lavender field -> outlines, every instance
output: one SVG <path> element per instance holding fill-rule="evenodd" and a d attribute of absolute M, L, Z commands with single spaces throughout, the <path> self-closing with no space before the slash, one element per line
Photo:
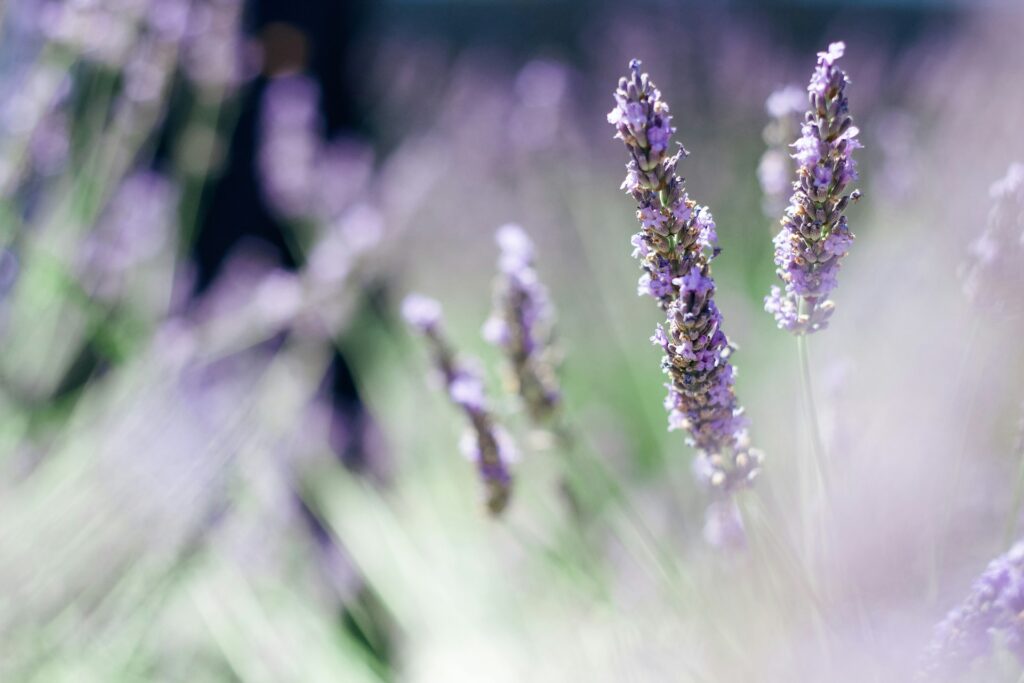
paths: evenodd
<path fill-rule="evenodd" d="M 639 2 L 147 0 L 8 0 L 0 5 L 0 589 L 0 683 L 675 681 L 698 683 L 1024 682 L 1024 42 L 1024 6 L 1017 2 Z"/>

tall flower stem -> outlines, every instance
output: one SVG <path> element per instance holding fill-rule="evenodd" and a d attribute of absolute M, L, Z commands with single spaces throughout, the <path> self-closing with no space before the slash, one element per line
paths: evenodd
<path fill-rule="evenodd" d="M 810 456 L 800 470 L 802 513 L 802 523 L 804 530 L 804 550 L 807 561 L 811 562 L 815 551 L 824 556 L 827 539 L 827 480 L 826 471 L 827 453 L 818 418 L 810 364 L 807 335 L 801 333 L 796 339 L 800 367 L 801 389 L 811 444 Z M 820 506 L 816 519 L 816 524 L 812 524 L 810 518 L 815 502 Z"/>
<path fill-rule="evenodd" d="M 817 464 L 817 470 L 822 479 L 824 478 L 825 463 L 827 456 L 827 451 L 817 415 L 817 410 L 810 367 L 807 335 L 801 335 L 796 338 L 799 360 L 801 368 L 801 376 L 802 390 L 806 399 L 807 417 L 811 431 L 814 449 L 815 460 Z"/>

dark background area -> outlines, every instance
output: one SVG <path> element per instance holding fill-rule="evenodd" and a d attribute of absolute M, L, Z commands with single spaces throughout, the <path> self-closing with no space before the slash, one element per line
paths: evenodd
<path fill-rule="evenodd" d="M 246 23 L 250 34 L 262 44 L 265 70 L 245 93 L 225 170 L 212 196 L 194 251 L 198 271 L 197 290 L 202 291 L 210 284 L 227 255 L 242 238 L 254 237 L 275 247 L 285 265 L 294 266 L 276 221 L 260 198 L 254 163 L 259 103 L 267 76 L 282 70 L 304 70 L 320 81 L 322 113 L 328 137 L 341 133 L 356 133 L 371 140 L 382 137 L 365 115 L 364 84 L 359 81 L 371 70 L 358 63 L 372 56 L 374 42 L 384 35 L 437 38 L 456 50 L 486 45 L 512 55 L 529 56 L 542 47 L 557 51 L 564 60 L 583 59 L 586 28 L 597 13 L 623 14 L 622 3 L 488 0 L 376 2 L 372 0 L 255 0 L 249 4 Z M 877 50 L 892 52 L 927 30 L 955 25 L 964 10 L 963 4 L 925 0 L 892 0 L 885 2 L 818 3 L 814 2 L 734 2 L 702 7 L 702 15 L 738 16 L 764 28 L 781 42 L 812 50 L 828 28 L 842 23 L 853 32 L 869 28 Z M 697 4 L 684 2 L 629 2 L 636 22 L 656 20 L 659 12 Z"/>

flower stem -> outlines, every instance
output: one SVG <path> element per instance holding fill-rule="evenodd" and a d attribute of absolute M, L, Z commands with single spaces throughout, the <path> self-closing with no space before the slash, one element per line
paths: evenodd
<path fill-rule="evenodd" d="M 811 439 L 811 452 L 800 472 L 802 509 L 804 533 L 805 556 L 808 562 L 813 563 L 816 555 L 819 560 L 825 555 L 825 546 L 827 539 L 826 516 L 827 490 L 825 470 L 827 454 L 818 419 L 811 372 L 807 339 L 807 335 L 803 334 L 797 336 L 797 347 L 800 365 L 801 383 L 807 422 Z M 810 520 L 813 509 L 816 505 L 819 507 L 815 525 Z"/>
<path fill-rule="evenodd" d="M 824 476 L 824 463 L 827 456 L 827 452 L 817 416 L 816 404 L 813 391 L 813 384 L 810 369 L 807 335 L 801 335 L 797 337 L 798 354 L 800 359 L 802 388 L 805 396 L 809 424 L 811 428 L 815 458 L 819 475 Z"/>

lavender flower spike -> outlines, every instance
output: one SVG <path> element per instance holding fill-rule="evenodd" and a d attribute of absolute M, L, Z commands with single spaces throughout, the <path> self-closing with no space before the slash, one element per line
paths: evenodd
<path fill-rule="evenodd" d="M 963 274 L 964 287 L 971 301 L 985 304 L 995 311 L 1001 311 L 1020 300 L 1019 294 L 1024 288 L 1024 181 L 1024 163 L 1013 163 L 1009 168 L 1005 177 L 993 184 L 989 191 L 994 202 L 989 214 L 987 227 L 969 247 L 970 260 Z"/>
<path fill-rule="evenodd" d="M 482 329 L 485 339 L 503 350 L 509 361 L 512 385 L 534 421 L 541 421 L 551 417 L 559 405 L 561 397 L 556 374 L 557 364 L 556 353 L 551 344 L 553 324 L 553 313 L 545 287 L 540 281 L 534 268 L 534 245 L 519 225 L 507 224 L 497 230 L 496 239 L 501 252 L 492 314 Z"/>
<path fill-rule="evenodd" d="M 450 398 L 465 414 L 471 427 L 463 437 L 461 446 L 465 455 L 476 464 L 485 489 L 486 505 L 491 514 L 497 516 L 507 507 L 512 492 L 512 476 L 509 466 L 515 459 L 515 452 L 510 439 L 502 429 L 497 426 L 486 405 L 483 382 L 478 375 L 459 363 L 452 348 L 441 329 L 442 310 L 438 301 L 414 294 L 407 297 L 403 303 L 402 312 L 406 322 L 426 337 Z"/>
<path fill-rule="evenodd" d="M 729 361 L 733 348 L 721 328 L 722 317 L 714 301 L 715 284 L 711 276 L 710 262 L 718 253 L 715 224 L 709 210 L 690 199 L 675 167 L 685 150 L 668 155 L 672 127 L 669 108 L 647 74 L 641 74 L 639 60 L 631 61 L 629 78 L 621 78 L 614 96 L 617 104 L 608 117 L 630 154 L 624 188 L 636 199 L 641 230 L 633 236 L 634 256 L 640 258 L 645 272 L 640 282 L 640 293 L 653 296 L 667 315 L 666 326 L 659 325 L 652 341 L 663 349 L 662 369 L 670 379 L 665 405 L 669 413 L 669 429 L 685 428 L 690 434 L 689 443 L 700 451 L 699 472 L 709 483 L 725 493 L 747 484 L 756 476 L 763 456 L 750 446 L 743 410 L 738 404 L 733 387 L 736 372 Z"/>
<path fill-rule="evenodd" d="M 1008 647 L 1020 662 L 1024 665 L 1024 621 L 1019 617 L 1024 610 L 1024 542 L 1018 542 L 1005 554 L 992 561 L 981 575 L 976 579 L 966 600 L 953 610 L 936 626 L 934 636 L 925 654 L 925 658 L 916 680 L 927 681 L 943 680 L 964 673 L 975 660 L 991 653 L 995 635 Z"/>
<path fill-rule="evenodd" d="M 784 283 L 784 288 L 774 286 L 765 301 L 765 310 L 774 315 L 779 327 L 797 334 L 808 334 L 825 328 L 835 307 L 829 296 L 837 284 L 838 269 L 854 238 L 848 227 L 844 212 L 849 203 L 860 198 L 859 190 L 847 192 L 848 185 L 857 179 L 856 165 L 851 153 L 862 146 L 856 138 L 858 132 L 849 113 L 845 90 L 849 81 L 845 73 L 834 64 L 844 54 L 845 46 L 841 41 L 830 45 L 827 52 L 818 53 L 817 66 L 808 87 L 810 107 L 805 116 L 800 138 L 793 144 L 798 168 L 793 194 L 781 222 L 782 228 L 774 239 L 776 271 Z"/>

